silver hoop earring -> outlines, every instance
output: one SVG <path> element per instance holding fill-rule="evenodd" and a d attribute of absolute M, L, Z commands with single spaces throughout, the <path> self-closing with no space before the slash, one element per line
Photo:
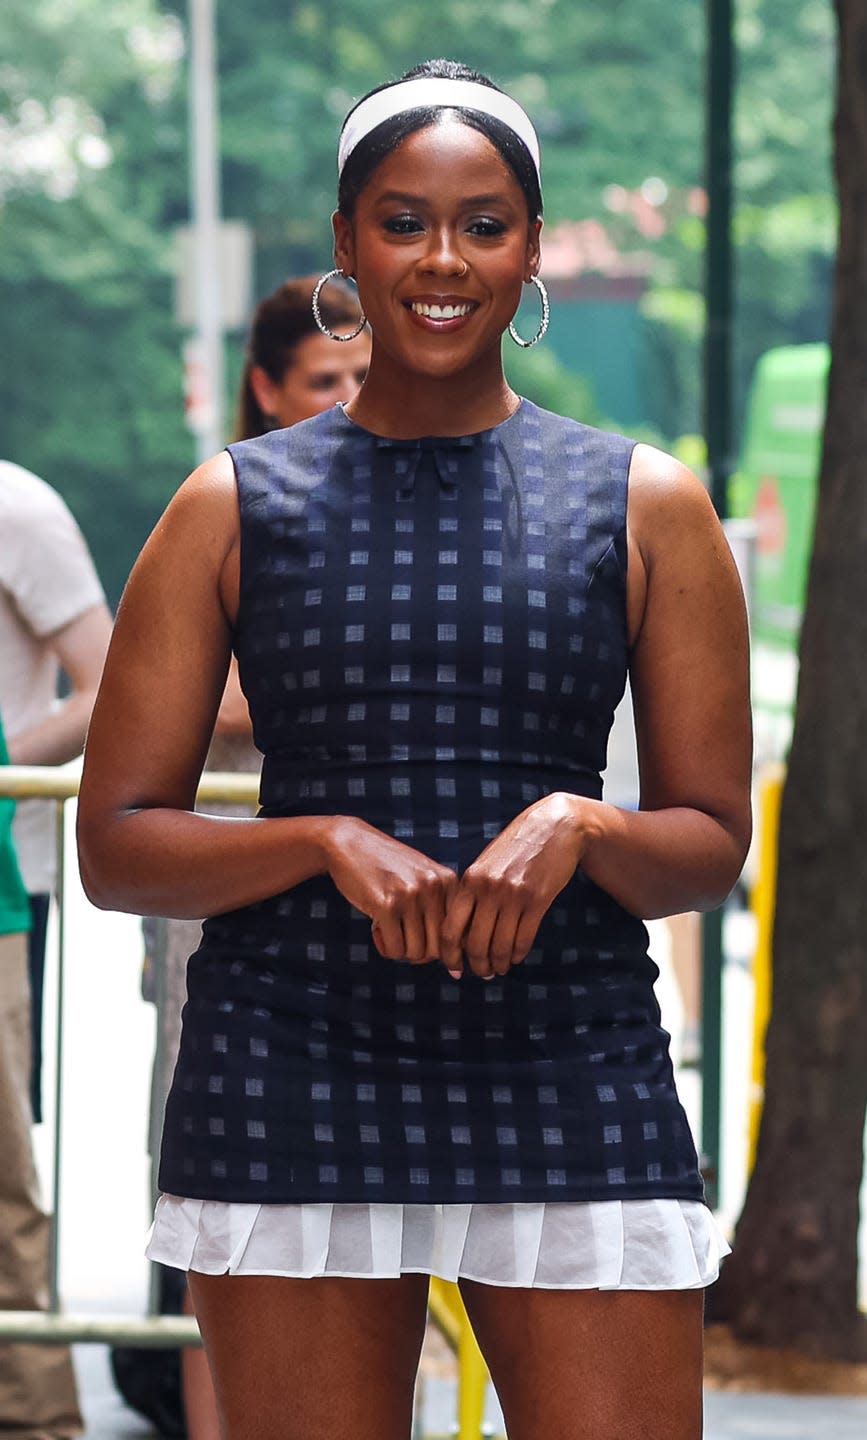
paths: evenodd
<path fill-rule="evenodd" d="M 354 339 L 360 334 L 367 324 L 366 317 L 362 309 L 358 327 L 349 334 L 338 334 L 330 329 L 323 321 L 319 305 L 319 299 L 322 290 L 328 281 L 337 277 L 346 278 L 340 269 L 333 269 L 319 278 L 312 295 L 312 310 L 315 323 L 320 332 L 328 338 L 334 341 L 343 343 Z"/>
<path fill-rule="evenodd" d="M 541 317 L 539 327 L 535 335 L 529 340 L 523 339 L 517 332 L 512 321 L 509 325 L 509 333 L 513 341 L 522 348 L 530 348 L 540 341 L 548 329 L 550 317 L 550 303 L 545 285 L 537 275 L 530 276 L 530 282 L 538 288 L 541 304 Z"/>

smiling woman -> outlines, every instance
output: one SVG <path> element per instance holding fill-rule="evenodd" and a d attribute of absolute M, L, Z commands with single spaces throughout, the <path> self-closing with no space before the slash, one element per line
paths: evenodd
<path fill-rule="evenodd" d="M 701 1300 L 726 1248 L 705 1205 L 694 1146 L 675 1090 L 643 919 L 719 904 L 738 876 L 749 837 L 750 748 L 745 615 L 735 568 L 703 486 L 670 456 L 533 407 L 507 386 L 499 351 L 523 291 L 540 269 L 539 150 L 530 120 L 514 101 L 465 66 L 438 60 L 361 100 L 342 128 L 334 257 L 356 284 L 373 339 L 369 369 L 357 397 L 302 423 L 230 447 L 187 480 L 148 543 L 129 584 L 94 717 L 79 806 L 82 871 L 90 895 L 103 905 L 209 917 L 190 965 L 181 1051 L 166 1115 L 152 1257 L 186 1269 L 215 1380 L 225 1440 L 407 1440 L 430 1274 L 458 1280 L 515 1440 L 640 1435 L 647 1440 L 697 1440 L 701 1433 Z M 230 651 L 234 649 L 264 764 L 258 817 L 223 821 L 191 812 Z M 641 810 L 629 813 L 602 798 L 608 731 L 630 675 L 641 767 Z"/>

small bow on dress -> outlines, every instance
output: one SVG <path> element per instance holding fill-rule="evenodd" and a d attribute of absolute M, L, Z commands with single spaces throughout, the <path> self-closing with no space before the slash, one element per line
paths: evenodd
<path fill-rule="evenodd" d="M 424 437 L 416 439 L 395 439 L 383 437 L 376 437 L 377 450 L 395 451 L 394 466 L 395 477 L 398 481 L 398 495 L 409 496 L 414 492 L 417 472 L 422 455 L 431 454 L 439 483 L 442 489 L 451 491 L 457 487 L 459 471 L 459 452 L 474 449 L 479 438 L 475 435 L 452 437 Z"/>

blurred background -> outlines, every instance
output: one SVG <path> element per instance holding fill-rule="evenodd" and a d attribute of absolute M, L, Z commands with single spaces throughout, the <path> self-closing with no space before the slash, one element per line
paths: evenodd
<path fill-rule="evenodd" d="M 527 356 L 508 355 L 512 384 L 545 406 L 652 439 L 700 464 L 703 261 L 707 200 L 703 183 L 705 7 L 658 0 L 622 0 L 602 7 L 557 0 L 427 0 L 424 6 L 395 7 L 391 0 L 247 0 L 217 6 L 216 47 L 224 258 L 225 396 L 235 393 L 242 337 L 252 304 L 287 276 L 329 268 L 336 136 L 347 106 L 369 88 L 432 53 L 458 58 L 491 74 L 528 108 L 542 136 L 546 211 L 544 274 L 553 299 L 547 343 Z M 192 249 L 183 231 L 190 217 L 189 14 L 182 0 L 5 0 L 0 10 L 0 408 L 4 455 L 37 472 L 65 496 L 85 532 L 111 600 L 117 600 L 134 556 L 168 497 L 195 461 L 194 425 L 201 423 L 203 403 L 191 335 Z M 734 435 L 740 435 L 754 363 L 770 347 L 826 339 L 835 227 L 830 161 L 835 19 L 828 0 L 739 0 L 735 19 L 738 85 L 734 130 Z"/>

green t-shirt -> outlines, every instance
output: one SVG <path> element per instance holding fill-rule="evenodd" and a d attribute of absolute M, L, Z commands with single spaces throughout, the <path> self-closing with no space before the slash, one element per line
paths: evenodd
<path fill-rule="evenodd" d="M 31 921 L 28 897 L 18 866 L 11 833 L 15 806 L 13 799 L 0 796 L 0 935 L 30 931 Z M 0 766 L 8 765 L 9 759 L 2 728 L 0 721 Z"/>

